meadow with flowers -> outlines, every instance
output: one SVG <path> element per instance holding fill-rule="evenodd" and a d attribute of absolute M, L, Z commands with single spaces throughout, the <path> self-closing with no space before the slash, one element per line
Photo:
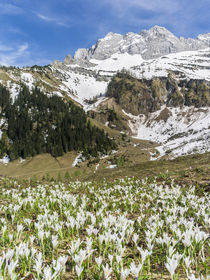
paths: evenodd
<path fill-rule="evenodd" d="M 4 177 L 0 181 L 0 280 L 26 279 L 30 280 L 35 279 L 123 279 L 188 279 L 192 280 L 203 279 L 210 279 L 209 264 L 209 228 L 210 224 L 209 205 L 209 192 L 200 190 L 197 186 L 180 186 L 172 180 L 165 182 L 157 182 L 156 178 L 146 178 L 142 179 L 126 178 L 111 182 L 104 181 L 100 183 L 82 182 L 71 182 L 67 183 L 55 182 L 42 183 L 38 182 L 31 182 L 27 184 L 21 184 L 17 181 Z"/>

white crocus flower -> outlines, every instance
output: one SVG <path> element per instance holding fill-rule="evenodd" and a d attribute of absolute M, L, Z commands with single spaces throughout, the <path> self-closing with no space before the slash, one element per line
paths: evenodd
<path fill-rule="evenodd" d="M 126 280 L 129 274 L 130 274 L 130 270 L 128 268 L 124 269 L 123 268 L 122 266 L 121 271 L 121 280 Z"/>
<path fill-rule="evenodd" d="M 108 266 L 110 265 L 106 264 L 106 266 L 103 266 L 104 276 L 105 279 L 107 280 L 111 279 L 110 275 L 112 272 L 112 268 Z"/>
<path fill-rule="evenodd" d="M 175 248 L 171 246 L 168 248 L 168 252 L 169 258 L 171 258 L 175 251 Z"/>
<path fill-rule="evenodd" d="M 9 237 L 9 241 L 12 242 L 14 237 L 13 234 L 9 234 L 8 237 Z"/>
<path fill-rule="evenodd" d="M 33 243 L 36 238 L 34 235 L 31 235 L 29 238 L 31 245 L 33 245 Z"/>
<path fill-rule="evenodd" d="M 5 231 L 6 233 L 7 228 L 7 227 L 8 226 L 4 225 L 1 230 L 2 230 L 2 236 L 4 236 Z"/>
<path fill-rule="evenodd" d="M 38 276 L 38 278 L 41 273 L 43 260 L 42 259 L 42 254 L 43 253 L 39 252 L 35 260 L 35 263 L 34 268 Z"/>
<path fill-rule="evenodd" d="M 17 227 L 18 236 L 20 236 L 20 235 L 24 229 L 23 225 L 22 224 L 18 224 Z"/>
<path fill-rule="evenodd" d="M 95 260 L 99 268 L 101 266 L 103 259 L 100 255 L 97 259 L 96 257 Z"/>
<path fill-rule="evenodd" d="M 66 263 L 68 259 L 68 256 L 59 256 L 58 260 L 56 261 L 60 263 L 63 268 L 65 268 Z"/>
<path fill-rule="evenodd" d="M 55 277 L 54 276 L 50 267 L 48 266 L 44 268 L 44 279 L 47 280 L 51 280 Z"/>
<path fill-rule="evenodd" d="M 145 250 L 144 251 L 141 247 L 137 247 L 137 248 L 141 255 L 141 262 L 143 265 L 148 255 L 149 257 L 150 253 L 147 249 Z"/>
<path fill-rule="evenodd" d="M 55 249 L 58 244 L 58 236 L 56 235 L 52 235 L 52 243 L 54 251 Z"/>
<path fill-rule="evenodd" d="M 175 271 L 179 263 L 179 259 L 177 259 L 173 256 L 172 258 L 167 257 L 167 263 L 166 261 L 165 265 L 171 276 L 171 279 L 173 279 L 173 275 L 175 274 Z"/>
<path fill-rule="evenodd" d="M 137 267 L 136 265 L 133 261 L 130 265 L 130 269 L 131 273 L 136 277 L 134 278 L 138 278 L 140 272 L 142 268 L 142 264 L 140 262 Z"/>
<path fill-rule="evenodd" d="M 3 255 L 5 255 L 5 257 L 7 263 L 9 263 L 12 259 L 14 255 L 15 252 L 14 249 L 11 249 L 7 251 L 6 254 L 5 254 L 3 250 Z"/>
<path fill-rule="evenodd" d="M 113 260 L 113 255 L 109 254 L 108 256 L 110 263 L 111 267 L 112 266 Z"/>
<path fill-rule="evenodd" d="M 139 237 L 138 234 L 134 233 L 133 238 L 132 239 L 136 246 L 137 246 L 137 242 Z"/>
<path fill-rule="evenodd" d="M 8 273 L 11 279 L 17 279 L 17 277 L 15 273 L 14 272 L 16 267 L 18 263 L 18 260 L 15 261 L 11 260 L 7 267 L 8 271 Z"/>
<path fill-rule="evenodd" d="M 122 261 L 122 256 L 121 255 L 117 255 L 116 258 L 116 262 L 117 260 L 118 266 Z"/>
<path fill-rule="evenodd" d="M 83 270 L 83 267 L 82 266 L 78 266 L 76 263 L 75 270 L 78 277 L 79 278 Z"/>
<path fill-rule="evenodd" d="M 44 231 L 43 230 L 39 230 L 38 233 L 38 237 L 41 242 L 42 243 L 43 243 L 44 233 Z"/>

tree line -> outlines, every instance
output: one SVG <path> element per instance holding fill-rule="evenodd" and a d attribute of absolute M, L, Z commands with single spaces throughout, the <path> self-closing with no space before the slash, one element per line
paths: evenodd
<path fill-rule="evenodd" d="M 20 157 L 24 158 L 34 156 L 43 153 L 49 153 L 55 157 L 61 156 L 68 151 L 83 151 L 83 156 L 98 156 L 98 154 L 105 154 L 116 147 L 114 143 L 103 130 L 91 124 L 91 123 L 83 109 L 75 105 L 72 101 L 68 101 L 56 95 L 45 95 L 37 86 L 30 91 L 24 84 L 20 89 L 14 102 L 8 89 L 0 84 L 0 119 L 5 119 L 5 124 L 2 128 L 2 136 L 0 140 L 0 158 L 7 154 L 10 158 L 10 160 L 14 160 Z"/>

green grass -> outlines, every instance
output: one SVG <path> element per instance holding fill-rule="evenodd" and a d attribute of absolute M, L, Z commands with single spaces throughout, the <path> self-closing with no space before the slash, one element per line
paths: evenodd
<path fill-rule="evenodd" d="M 147 176 L 152 177 L 158 176 L 159 181 L 164 180 L 169 175 L 182 185 L 187 184 L 195 184 L 203 187 L 209 190 L 210 174 L 210 170 L 209 166 L 210 158 L 210 153 L 195 155 L 181 157 L 173 160 L 168 160 L 148 161 L 148 154 L 140 148 L 136 149 L 132 146 L 121 147 L 117 153 L 109 156 L 109 157 L 99 161 L 99 164 L 97 171 L 96 166 L 98 163 L 92 163 L 88 164 L 88 161 L 83 162 L 77 167 L 72 167 L 72 164 L 77 154 L 76 152 L 68 153 L 63 156 L 56 159 L 48 154 L 39 155 L 31 159 L 28 159 L 22 163 L 18 161 L 11 162 L 7 165 L 0 164 L 0 175 L 24 179 L 31 178 L 41 179 L 44 177 L 58 179 L 58 174 L 61 179 L 65 180 L 65 174 L 68 172 L 72 180 L 93 181 L 103 181 L 105 177 L 107 180 L 112 181 L 119 178 L 123 178 L 125 175 L 129 177 L 133 176 L 137 178 L 142 178 Z M 118 165 L 118 167 L 113 169 L 107 168 L 112 161 L 121 162 L 123 158 L 123 163 Z M 142 147 L 144 147 L 145 143 L 141 143 Z"/>

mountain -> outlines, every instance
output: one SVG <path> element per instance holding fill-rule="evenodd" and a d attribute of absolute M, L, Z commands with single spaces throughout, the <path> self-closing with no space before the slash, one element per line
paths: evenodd
<path fill-rule="evenodd" d="M 124 35 L 109 32 L 104 38 L 100 39 L 90 49 L 78 49 L 73 56 L 67 55 L 63 62 L 56 60 L 50 65 L 43 67 L 38 66 L 18 68 L 12 67 L 0 67 L 0 82 L 10 90 L 13 103 L 18 95 L 22 83 L 31 89 L 36 86 L 48 95 L 57 95 L 72 100 L 78 105 L 83 107 L 88 114 L 104 125 L 127 133 L 136 138 L 155 141 L 161 145 L 155 153 L 151 154 L 151 159 L 156 159 L 161 156 L 174 157 L 185 154 L 210 151 L 209 138 L 210 132 L 209 128 L 210 118 L 209 103 L 210 93 L 209 87 L 210 79 L 210 33 L 199 35 L 197 39 L 187 38 L 178 38 L 164 27 L 155 26 L 150 29 L 135 33 L 130 32 Z M 110 88 L 115 82 L 115 87 L 121 89 L 122 96 L 119 100 L 118 91 L 110 92 Z M 119 70 L 126 75 L 118 77 Z"/>
<path fill-rule="evenodd" d="M 175 157 L 181 155 L 205 152 L 209 150 L 210 136 L 210 83 L 203 80 L 177 80 L 171 73 L 168 77 L 156 78 L 149 80 L 143 79 L 139 80 L 125 72 L 121 72 L 114 76 L 108 86 L 107 92 L 107 96 L 114 99 L 117 104 L 121 107 L 122 111 L 128 118 L 128 126 L 132 135 L 138 138 L 157 142 L 161 144 L 157 149 L 158 153 L 151 153 L 151 159 L 156 159 L 163 156 Z"/>
<path fill-rule="evenodd" d="M 155 58 L 172 53 L 202 49 L 210 46 L 210 33 L 203 35 L 199 35 L 197 39 L 186 39 L 182 37 L 178 38 L 164 27 L 155 26 L 148 30 L 144 30 L 139 33 L 134 33 L 130 32 L 124 35 L 119 34 L 110 32 L 103 38 L 98 40 L 96 44 L 89 49 L 81 49 L 77 50 L 74 56 L 74 59 L 69 62 L 71 63 L 74 61 L 89 61 L 92 59 L 103 60 L 111 57 L 112 55 L 117 53 L 122 54 L 127 53 L 133 55 L 140 54 L 143 59 L 148 59 Z"/>

